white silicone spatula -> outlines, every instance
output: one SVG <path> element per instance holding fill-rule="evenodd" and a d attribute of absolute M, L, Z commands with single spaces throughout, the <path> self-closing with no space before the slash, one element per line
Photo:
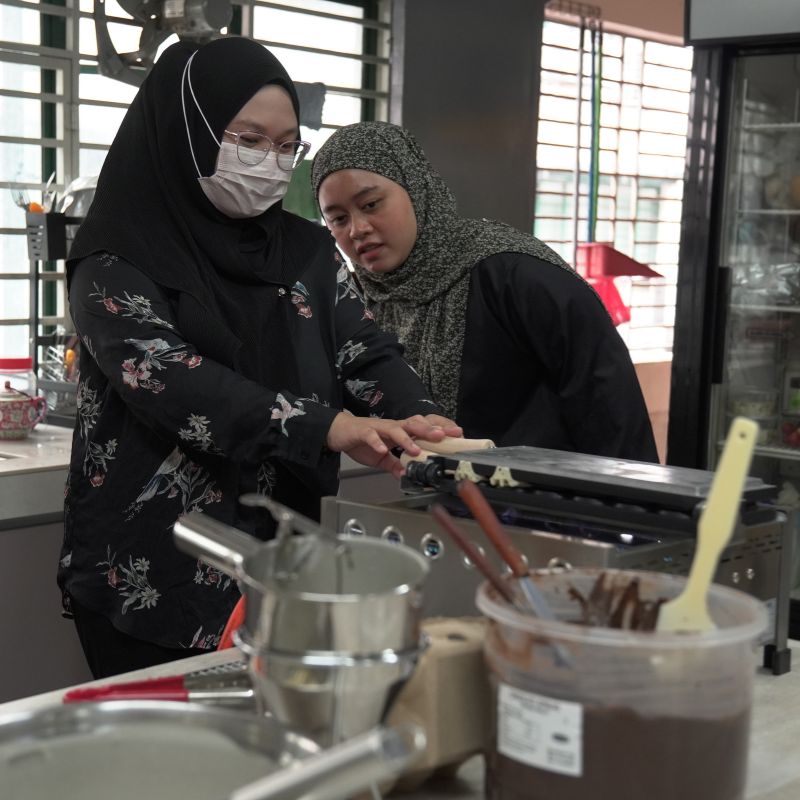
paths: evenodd
<path fill-rule="evenodd" d="M 686 586 L 679 596 L 661 606 L 656 627 L 658 632 L 677 631 L 688 632 L 709 630 L 715 626 L 708 612 L 707 593 L 721 554 L 733 533 L 739 513 L 742 492 L 748 473 L 759 428 L 757 422 L 738 416 L 732 422 L 720 461 L 712 481 L 709 495 L 698 524 L 696 549 Z"/>

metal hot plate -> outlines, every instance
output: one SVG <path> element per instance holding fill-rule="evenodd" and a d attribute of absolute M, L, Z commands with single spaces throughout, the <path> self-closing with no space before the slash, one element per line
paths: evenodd
<path fill-rule="evenodd" d="M 426 462 L 408 465 L 405 482 L 406 488 L 429 487 L 452 494 L 456 494 L 457 470 L 466 461 L 483 480 L 481 486 L 489 499 L 521 507 L 537 509 L 552 513 L 612 520 L 616 523 L 655 526 L 662 529 L 694 533 L 700 512 L 709 493 L 714 472 L 524 446 L 460 452 L 456 455 L 432 456 Z M 742 497 L 741 521 L 751 524 L 773 518 L 775 511 L 770 505 L 776 498 L 777 488 L 751 476 L 746 482 Z M 499 468 L 521 485 L 513 487 L 495 485 L 493 477 Z"/>

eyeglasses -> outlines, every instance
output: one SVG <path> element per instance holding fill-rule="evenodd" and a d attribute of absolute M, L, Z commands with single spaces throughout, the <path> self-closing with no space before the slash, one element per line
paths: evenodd
<path fill-rule="evenodd" d="M 310 149 L 310 143 L 298 140 L 276 144 L 267 136 L 259 133 L 244 131 L 236 133 L 225 129 L 224 133 L 234 138 L 236 146 L 238 159 L 244 164 L 253 166 L 262 162 L 271 150 L 275 150 L 278 166 L 286 171 L 291 171 L 301 163 Z"/>

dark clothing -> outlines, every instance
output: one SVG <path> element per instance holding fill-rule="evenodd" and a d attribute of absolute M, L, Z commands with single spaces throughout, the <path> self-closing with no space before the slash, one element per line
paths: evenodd
<path fill-rule="evenodd" d="M 242 311 L 242 299 L 260 276 L 292 286 L 318 251 L 318 239 L 304 235 L 303 221 L 282 212 L 280 202 L 253 219 L 233 220 L 213 207 L 198 184 L 198 170 L 204 177 L 214 173 L 224 129 L 248 100 L 265 85 L 276 84 L 286 89 L 296 110 L 297 98 L 291 79 L 276 58 L 261 44 L 239 37 L 223 37 L 200 47 L 190 42 L 179 42 L 166 49 L 148 75 L 126 113 L 105 160 L 90 210 L 72 245 L 67 266 L 68 282 L 79 259 L 105 251 L 119 255 L 172 294 L 178 326 L 185 338 L 220 363 L 238 369 L 251 327 L 251 319 Z M 272 369 L 283 365 L 268 363 L 273 386 L 291 389 Z M 262 311 L 268 325 L 275 304 L 272 298 Z"/>
<path fill-rule="evenodd" d="M 646 407 L 627 348 L 591 288 L 561 267 L 524 254 L 502 253 L 481 260 L 472 270 L 466 317 L 465 336 L 456 419 L 467 437 L 489 437 L 498 445 L 527 445 L 656 462 L 658 457 Z"/>
<path fill-rule="evenodd" d="M 88 257 L 75 266 L 70 291 L 71 313 L 82 343 L 77 418 L 65 503 L 65 539 L 58 578 L 63 591 L 88 609 L 103 614 L 123 633 L 167 647 L 213 649 L 239 595 L 235 582 L 220 571 L 176 551 L 171 528 L 177 517 L 195 509 L 264 539 L 272 535 L 272 521 L 263 509 L 246 509 L 236 502 L 243 492 L 262 492 L 310 516 L 318 516 L 320 496 L 336 493 L 339 455 L 325 450 L 327 431 L 339 410 L 395 418 L 438 412 L 416 375 L 402 359 L 397 339 L 376 328 L 325 230 L 302 220 L 307 240 L 317 242 L 318 254 L 292 286 L 264 280 L 251 282 L 241 301 L 252 330 L 241 372 L 220 364 L 186 338 L 179 326 L 175 297 L 122 258 L 109 254 Z M 286 363 L 282 374 L 296 373 L 298 382 L 287 389 L 259 372 L 259 355 Z M 275 306 L 269 321 L 260 309 Z"/>
<path fill-rule="evenodd" d="M 76 628 L 90 671 L 95 679 L 102 679 L 127 672 L 181 659 L 204 654 L 204 650 L 188 648 L 184 649 L 162 647 L 142 640 L 136 639 L 118 631 L 106 617 L 91 611 L 73 602 L 72 607 Z"/>

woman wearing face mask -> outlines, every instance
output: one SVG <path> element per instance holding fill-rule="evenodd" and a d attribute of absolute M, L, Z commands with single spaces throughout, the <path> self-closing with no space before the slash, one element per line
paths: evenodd
<path fill-rule="evenodd" d="M 376 329 L 324 229 L 281 210 L 281 202 L 293 169 L 308 148 L 299 138 L 297 95 L 286 71 L 266 49 L 247 39 L 227 37 L 196 49 L 185 42 L 166 49 L 134 100 L 107 155 L 92 206 L 77 235 L 67 265 L 72 316 L 82 343 L 77 421 L 65 501 L 65 535 L 58 580 L 96 678 L 213 649 L 239 595 L 234 581 L 219 571 L 176 551 L 171 526 L 180 515 L 196 510 L 265 539 L 273 533 L 272 522 L 263 510 L 240 507 L 237 497 L 249 491 L 267 494 L 307 515 L 318 516 L 321 495 L 336 493 L 339 451 L 398 475 L 402 469 L 392 448 L 418 452 L 410 436 L 437 439 L 462 432 L 442 416 L 402 356 L 396 339 Z"/>
<path fill-rule="evenodd" d="M 312 181 L 324 218 L 339 247 L 352 260 L 378 325 L 395 332 L 406 348 L 406 355 L 447 415 L 456 419 L 469 437 L 488 437 L 500 445 L 527 445 L 650 461 L 658 460 L 651 425 L 629 354 L 594 290 L 543 242 L 497 222 L 459 218 L 453 197 L 409 132 L 387 123 L 369 122 L 339 129 L 313 159 Z"/>

